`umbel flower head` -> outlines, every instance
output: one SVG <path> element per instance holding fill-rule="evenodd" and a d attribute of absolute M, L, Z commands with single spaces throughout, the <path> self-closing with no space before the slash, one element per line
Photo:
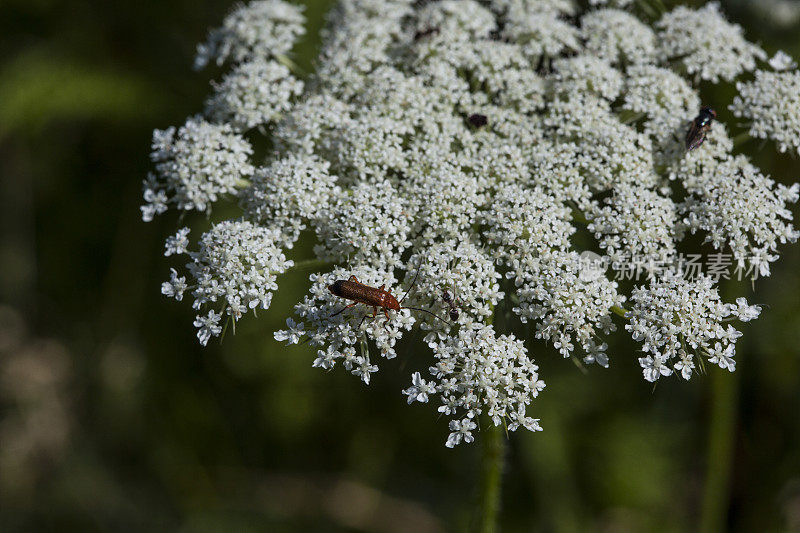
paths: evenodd
<path fill-rule="evenodd" d="M 750 136 L 773 139 L 780 150 L 800 151 L 800 83 L 793 59 L 781 53 L 770 59 L 713 3 L 695 10 L 684 6 L 656 16 L 630 1 L 514 0 L 340 0 L 332 13 L 314 73 L 301 77 L 290 59 L 305 22 L 300 8 L 280 0 L 266 0 L 237 6 L 198 49 L 197 67 L 214 62 L 229 69 L 212 86 L 203 114 L 190 117 L 183 126 L 154 132 L 154 170 L 144 183 L 144 220 L 171 210 L 210 213 L 221 198 L 240 207 L 230 220 L 217 221 L 193 246 L 186 228 L 167 240 L 167 255 L 187 254 L 185 273 L 175 268 L 162 293 L 179 300 L 192 294 L 199 340 L 204 344 L 251 310 L 268 308 L 280 274 L 294 266 L 284 254 L 299 241 L 314 252 L 311 286 L 275 338 L 290 345 L 307 343 L 317 351 L 313 366 L 328 370 L 341 367 L 368 384 L 385 359 L 408 357 L 406 350 L 422 351 L 403 391 L 410 403 L 432 403 L 450 420 L 447 447 L 470 441 L 483 424 L 539 431 L 534 400 L 545 386 L 532 355 L 549 345 L 564 357 L 607 368 L 621 357 L 638 361 L 648 382 L 668 376 L 689 379 L 708 364 L 734 371 L 737 331 L 731 322 L 756 319 L 761 309 L 742 298 L 724 302 L 717 287 L 721 278 L 768 276 L 783 244 L 798 240 L 788 205 L 798 200 L 798 185 L 779 185 L 736 150 L 728 132 L 739 126 L 716 120 L 697 130 L 700 147 L 686 152 L 687 129 L 705 103 L 747 119 Z M 739 93 L 731 102 L 701 102 L 697 83 L 735 83 Z M 641 345 L 641 354 L 608 354 L 611 335 L 629 335 Z M 700 251 L 710 259 L 707 270 L 691 269 L 685 253 Z M 349 292 L 331 288 L 343 279 L 353 283 Z M 255 157 L 253 147 L 270 146 L 268 155 Z"/>

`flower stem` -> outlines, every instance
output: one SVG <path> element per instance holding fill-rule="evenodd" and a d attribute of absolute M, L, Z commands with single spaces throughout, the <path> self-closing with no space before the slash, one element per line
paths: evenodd
<path fill-rule="evenodd" d="M 505 448 L 505 442 L 503 428 L 490 424 L 481 432 L 482 446 L 482 465 L 480 495 L 480 513 L 479 532 L 484 533 L 493 533 L 498 531 L 498 520 L 501 492 L 501 485 Z"/>
<path fill-rule="evenodd" d="M 723 531 L 726 527 L 725 518 L 728 509 L 730 492 L 729 488 L 732 466 L 733 444 L 736 422 L 737 374 L 715 369 L 710 374 L 712 389 L 710 420 L 707 449 L 707 469 L 701 519 L 699 531 L 704 532 Z"/>
<path fill-rule="evenodd" d="M 304 74 L 297 64 L 286 55 L 284 54 L 276 54 L 275 59 L 280 63 L 287 67 L 293 74 L 300 76 Z"/>
<path fill-rule="evenodd" d="M 306 260 L 294 261 L 294 265 L 286 270 L 287 272 L 316 269 L 332 265 L 331 262 L 323 260 L 315 259 L 308 259 Z"/>
<path fill-rule="evenodd" d="M 628 313 L 628 310 L 619 306 L 614 305 L 616 306 L 612 306 L 610 310 L 614 313 L 621 317 L 626 318 L 626 314 Z"/>
<path fill-rule="evenodd" d="M 734 148 L 738 148 L 745 143 L 753 139 L 748 132 L 744 132 L 735 136 L 732 141 Z"/>

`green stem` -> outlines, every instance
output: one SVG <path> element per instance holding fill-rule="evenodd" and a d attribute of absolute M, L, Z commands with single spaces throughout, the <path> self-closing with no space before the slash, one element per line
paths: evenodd
<path fill-rule="evenodd" d="M 480 496 L 480 517 L 479 532 L 484 533 L 493 533 L 498 531 L 498 520 L 501 492 L 501 484 L 505 447 L 505 441 L 502 427 L 493 426 L 490 421 L 490 425 L 481 431 L 482 447 L 482 466 Z"/>
<path fill-rule="evenodd" d="M 615 305 L 616 306 L 612 306 L 610 310 L 614 313 L 623 318 L 626 318 L 626 314 L 629 312 L 626 309 Z"/>
<path fill-rule="evenodd" d="M 293 61 L 287 56 L 283 54 L 276 54 L 275 59 L 280 63 L 287 67 L 292 73 L 298 76 L 303 76 L 304 74 L 297 64 Z"/>
<path fill-rule="evenodd" d="M 733 147 L 738 148 L 745 143 L 753 139 L 748 132 L 744 132 L 737 135 L 732 139 Z"/>
<path fill-rule="evenodd" d="M 579 224 L 586 225 L 589 223 L 585 215 L 581 211 L 576 208 L 573 208 L 572 213 L 572 221 Z"/>
<path fill-rule="evenodd" d="M 707 470 L 700 526 L 700 532 L 712 532 L 726 530 L 726 516 L 729 504 L 731 472 L 732 474 L 733 444 L 736 424 L 737 382 L 737 373 L 731 373 L 717 369 L 711 373 L 712 390 L 710 420 L 707 449 Z"/>
<path fill-rule="evenodd" d="M 308 259 L 306 260 L 295 261 L 293 266 L 287 269 L 286 272 L 290 272 L 304 270 L 320 269 L 321 267 L 331 266 L 332 262 L 318 259 Z"/>

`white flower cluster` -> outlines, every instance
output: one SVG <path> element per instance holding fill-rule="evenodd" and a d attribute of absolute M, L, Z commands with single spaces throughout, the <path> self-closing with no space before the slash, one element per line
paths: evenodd
<path fill-rule="evenodd" d="M 678 207 L 685 215 L 682 224 L 694 233 L 699 230 L 706 232 L 706 240 L 719 249 L 727 244 L 741 267 L 748 263 L 761 276 L 768 276 L 770 272 L 769 263 L 777 259 L 777 245 L 796 241 L 800 234 L 791 224 L 792 214 L 785 204 L 797 202 L 800 183 L 789 187 L 779 184 L 766 177 L 743 156 L 725 158 L 714 169 L 686 189 L 692 194 Z"/>
<path fill-rule="evenodd" d="M 762 49 L 746 40 L 740 26 L 727 22 L 721 12 L 718 3 L 712 2 L 697 10 L 681 6 L 666 14 L 656 25 L 658 29 L 659 55 L 662 61 L 676 61 L 685 68 L 686 73 L 699 79 L 717 82 L 721 79 L 731 81 L 744 71 L 751 71 L 755 69 L 757 60 L 766 60 L 766 54 Z"/>
<path fill-rule="evenodd" d="M 800 70 L 782 72 L 757 71 L 754 81 L 736 84 L 739 95 L 735 97 L 730 107 L 735 116 L 750 119 L 749 134 L 755 138 L 772 139 L 778 144 L 778 148 L 782 153 L 792 149 L 800 155 Z"/>
<path fill-rule="evenodd" d="M 576 341 L 585 354 L 584 359 L 587 363 L 599 362 L 603 366 L 608 366 L 605 343 L 597 342 L 600 333 L 608 333 L 616 329 L 610 317 L 612 307 L 620 304 L 625 299 L 617 293 L 617 284 L 602 276 L 582 276 L 580 270 L 583 265 L 579 254 L 570 250 L 569 238 L 575 229 L 568 223 L 571 211 L 538 189 L 526 190 L 516 185 L 507 185 L 499 191 L 492 209 L 485 214 L 484 222 L 488 228 L 484 234 L 488 242 L 496 247 L 498 262 L 507 266 L 506 277 L 514 282 L 514 290 L 518 305 L 513 309 L 523 323 L 531 321 L 536 324 L 536 336 L 550 341 L 566 357 L 572 356 Z"/>
<path fill-rule="evenodd" d="M 611 319 L 612 308 L 621 304 L 625 298 L 617 292 L 617 283 L 602 275 L 581 275 L 580 269 L 585 266 L 578 252 L 555 251 L 540 258 L 531 257 L 507 275 L 514 278 L 519 305 L 513 308 L 523 323 L 532 322 L 536 325 L 536 338 L 549 340 L 564 357 L 572 356 L 576 342 L 585 354 L 583 360 L 587 363 L 597 363 L 604 367 L 608 367 L 607 345 L 600 336 L 617 330 Z"/>
<path fill-rule="evenodd" d="M 144 204 L 141 208 L 144 221 L 151 221 L 155 215 L 165 212 L 170 204 L 174 204 L 178 210 L 210 211 L 210 205 L 223 195 L 235 193 L 239 182 L 253 174 L 254 168 L 249 160 L 253 152 L 250 142 L 234 132 L 229 124 L 212 124 L 199 117 L 191 117 L 178 131 L 173 127 L 163 130 L 155 130 L 153 135 L 151 159 L 155 162 L 156 173 L 150 173 L 144 183 Z"/>
<path fill-rule="evenodd" d="M 628 12 L 616 9 L 608 8 L 588 12 L 581 20 L 581 29 L 587 53 L 600 57 L 614 65 L 637 64 L 652 61 L 656 51 L 655 45 L 656 37 L 652 29 Z"/>
<path fill-rule="evenodd" d="M 562 13 L 560 9 L 545 2 L 537 2 L 515 1 L 511 0 L 502 20 L 505 25 L 500 36 L 519 45 L 521 52 L 532 60 L 538 60 L 544 57 L 555 57 L 563 52 L 574 51 L 580 49 L 579 30 L 559 17 Z"/>
<path fill-rule="evenodd" d="M 362 182 L 347 190 L 338 189 L 314 220 L 316 230 L 322 244 L 316 245 L 315 250 L 318 257 L 333 262 L 346 258 L 350 259 L 355 263 L 370 263 L 383 266 L 387 269 L 402 265 L 400 259 L 403 252 L 410 246 L 409 235 L 411 228 L 411 218 L 404 200 L 390 181 L 384 180 L 376 183 Z"/>
<path fill-rule="evenodd" d="M 795 69 L 797 65 L 793 58 L 783 51 L 779 49 L 775 54 L 768 62 L 771 68 L 776 71 L 782 71 Z"/>
<path fill-rule="evenodd" d="M 265 226 L 275 229 L 279 232 L 278 243 L 291 249 L 301 233 L 307 226 L 305 221 L 318 219 L 322 209 L 329 204 L 331 197 L 337 189 L 335 183 L 337 178 L 329 173 L 329 163 L 312 155 L 300 156 L 289 152 L 284 158 L 273 161 L 269 166 L 257 169 L 254 174 L 251 186 L 241 191 L 241 202 L 247 217 Z"/>
<path fill-rule="evenodd" d="M 653 65 L 641 65 L 628 69 L 629 78 L 625 81 L 627 85 L 624 100 L 623 109 L 645 116 L 644 131 L 654 139 L 658 146 L 666 148 L 675 144 L 675 139 L 684 137 L 686 130 L 686 117 L 691 117 L 700 107 L 700 101 L 695 91 L 688 82 L 671 70 Z"/>
<path fill-rule="evenodd" d="M 669 199 L 650 189 L 623 187 L 617 189 L 612 196 L 605 199 L 604 205 L 587 214 L 590 220 L 588 230 L 594 233 L 611 262 L 622 263 L 632 256 L 650 262 L 643 267 L 652 271 L 652 267 L 659 262 L 671 258 L 675 251 L 673 232 L 677 222 L 677 216 L 674 203 Z"/>
<path fill-rule="evenodd" d="M 291 107 L 291 101 L 302 93 L 303 83 L 294 77 L 286 66 L 277 62 L 260 59 L 255 59 L 248 62 L 239 64 L 215 86 L 215 93 L 206 103 L 206 113 L 217 122 L 227 122 L 239 131 L 245 131 L 254 127 L 272 122 Z"/>
<path fill-rule="evenodd" d="M 181 300 L 186 289 L 192 291 L 194 310 L 211 307 L 206 316 L 198 315 L 195 321 L 200 342 L 205 345 L 211 337 L 221 334 L 220 318 L 226 313 L 235 322 L 249 310 L 270 308 L 273 291 L 277 289 L 276 277 L 293 265 L 276 245 L 277 232 L 245 221 L 226 221 L 213 226 L 211 230 L 202 235 L 197 252 L 188 250 L 188 229 L 184 228 L 168 240 L 165 255 L 187 254 L 191 260 L 186 266 L 192 279 L 191 285 L 173 269 L 170 281 L 162 284 L 162 294 Z"/>
<path fill-rule="evenodd" d="M 744 322 L 755 319 L 761 312 L 758 306 L 748 305 L 744 298 L 737 299 L 736 306 L 722 302 L 711 278 L 704 275 L 690 281 L 673 272 L 666 272 L 661 278 L 651 281 L 650 286 L 634 288 L 631 296 L 632 308 L 627 314 L 630 323 L 625 326 L 634 339 L 642 343 L 642 349 L 647 355 L 639 360 L 645 379 L 652 382 L 676 372 L 686 379 L 690 379 L 695 367 L 695 360 L 702 366 L 705 360 L 731 372 L 735 369 L 735 341 L 742 335 L 732 325 L 723 323 L 734 318 Z"/>
<path fill-rule="evenodd" d="M 328 370 L 333 368 L 337 361 L 341 361 L 346 370 L 359 377 L 368 385 L 372 373 L 377 371 L 378 367 L 370 357 L 369 340 L 373 341 L 383 358 L 391 359 L 397 356 L 394 347 L 405 331 L 410 330 L 415 321 L 408 310 L 392 311 L 369 308 L 363 305 L 351 306 L 341 298 L 334 295 L 329 288 L 336 280 L 353 280 L 372 287 L 394 287 L 397 281 L 391 274 L 365 266 L 346 269 L 338 268 L 324 275 L 312 275 L 311 280 L 313 284 L 309 295 L 294 308 L 303 321 L 299 323 L 287 318 L 287 329 L 275 332 L 275 339 L 294 345 L 307 340 L 311 346 L 320 348 L 313 366 Z M 373 318 L 373 312 L 379 313 Z"/>
<path fill-rule="evenodd" d="M 284 55 L 290 51 L 297 38 L 305 33 L 305 20 L 300 7 L 281 0 L 258 0 L 238 7 L 225 18 L 222 26 L 211 31 L 206 42 L 197 46 L 195 68 L 202 68 L 213 61 L 220 65 L 229 60 L 236 62 Z"/>
<path fill-rule="evenodd" d="M 764 52 L 744 39 L 742 28 L 726 21 L 716 3 L 696 10 L 678 6 L 652 26 L 636 16 L 630 0 L 591 0 L 588 5 L 568 0 L 340 0 L 331 13 L 314 74 L 301 81 L 293 76 L 289 54 L 304 25 L 299 9 L 278 0 L 241 5 L 198 51 L 198 66 L 212 61 L 230 67 L 207 102 L 205 119 L 193 116 L 182 129 L 156 133 L 153 156 L 157 171 L 146 181 L 145 219 L 172 207 L 205 211 L 219 195 L 236 195 L 242 212 L 206 233 L 188 266 L 192 282 L 175 271 L 163 292 L 178 299 L 192 289 L 198 307 L 207 304 L 213 309 L 196 319 L 202 342 L 220 333 L 223 313 L 236 319 L 249 308 L 268 306 L 277 274 L 290 267 L 282 252 L 308 237 L 321 271 L 311 275 L 312 287 L 276 338 L 289 344 L 308 343 L 317 350 L 316 367 L 331 369 L 338 363 L 367 383 L 383 358 L 397 357 L 397 341 L 418 322 L 430 357 L 430 379 L 414 372 L 407 399 L 424 402 L 435 396 L 451 423 L 447 446 L 470 441 L 481 423 L 540 429 L 526 411 L 544 385 L 524 343 L 511 332 L 525 329 L 566 356 L 608 367 L 608 336 L 623 326 L 642 344 L 646 380 L 676 372 L 689 379 L 699 358 L 731 369 L 737 330 L 721 325 L 733 316 L 745 321 L 758 315 L 757 307 L 721 302 L 712 278 L 687 280 L 663 266 L 696 242 L 688 236 L 696 233 L 758 275 L 768 275 L 779 244 L 797 240 L 787 205 L 798 200 L 798 187 L 775 184 L 735 150 L 724 123 L 714 120 L 698 149 L 685 151 L 686 131 L 702 105 L 725 106 L 725 102 L 701 102 L 696 84 L 732 80 L 744 72 L 763 68 Z M 771 61 L 779 73 L 757 72 L 755 81 L 741 84 L 732 110 L 752 121 L 751 135 L 776 139 L 782 149 L 798 149 L 798 78 L 785 57 Z M 633 258 L 654 262 L 646 285 L 634 288 L 584 259 L 598 250 L 611 265 Z M 188 253 L 188 230 L 168 239 L 167 253 Z M 271 147 L 265 161 L 252 162 L 251 144 Z"/>
<path fill-rule="evenodd" d="M 624 84 L 621 72 L 613 67 L 602 58 L 591 55 L 581 55 L 557 60 L 553 62 L 553 87 L 556 92 L 564 92 L 568 94 L 580 91 L 589 94 L 595 94 L 609 101 L 613 101 L 619 96 Z"/>
<path fill-rule="evenodd" d="M 487 250 L 467 241 L 446 240 L 421 249 L 409 259 L 408 265 L 420 265 L 414 270 L 409 270 L 405 281 L 407 286 L 411 287 L 407 305 L 426 309 L 436 314 L 439 318 L 421 316 L 433 329 L 444 332 L 449 331 L 448 317 L 451 307 L 442 297 L 445 290 L 451 295 L 459 310 L 459 317 L 456 322 L 460 324 L 491 317 L 493 309 L 503 297 L 498 281 L 501 277 L 495 267 L 494 259 Z"/>
<path fill-rule="evenodd" d="M 494 425 L 512 431 L 522 427 L 530 431 L 541 431 L 539 420 L 526 415 L 526 408 L 546 385 L 538 377 L 538 368 L 528 356 L 523 342 L 508 335 L 497 335 L 492 327 L 478 323 L 471 322 L 463 325 L 456 335 L 429 343 L 437 363 L 428 369 L 433 379 L 427 382 L 418 371 L 412 375 L 412 386 L 402 392 L 408 396 L 408 403 L 417 402 L 427 403 L 430 396 L 439 396 L 439 412 L 450 418 L 449 427 L 451 432 L 445 444 L 451 448 L 462 442 L 473 442 L 472 431 L 477 428 L 481 413 L 485 413 Z"/>

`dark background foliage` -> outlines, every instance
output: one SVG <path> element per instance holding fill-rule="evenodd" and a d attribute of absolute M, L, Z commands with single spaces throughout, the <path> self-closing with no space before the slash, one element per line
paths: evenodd
<path fill-rule="evenodd" d="M 408 406 L 400 393 L 411 370 L 426 367 L 426 354 L 411 350 L 385 365 L 368 388 L 344 372 L 325 373 L 311 368 L 312 354 L 301 348 L 284 349 L 271 338 L 307 287 L 306 272 L 285 275 L 272 309 L 256 317 L 248 316 L 224 342 L 201 349 L 195 339 L 190 307 L 160 297 L 159 286 L 172 264 L 161 256 L 162 240 L 178 223 L 173 214 L 144 225 L 139 217 L 140 183 L 147 170 L 151 130 L 179 123 L 200 109 L 212 73 L 191 71 L 194 46 L 230 10 L 231 2 L 206 0 L 83 2 L 5 0 L 0 3 L 0 404 L 0 528 L 4 531 L 63 530 L 301 531 L 435 531 L 468 529 L 474 503 L 480 444 L 445 449 L 446 426 L 428 407 Z M 745 327 L 735 375 L 714 369 L 688 383 L 670 378 L 654 388 L 642 380 L 633 343 L 613 344 L 611 369 L 590 368 L 587 376 L 537 341 L 531 346 L 548 386 L 533 408 L 546 430 L 535 435 L 518 433 L 511 439 L 506 463 L 502 521 L 505 531 L 650 530 L 800 530 L 800 246 L 788 246 L 769 280 L 723 287 L 728 300 L 742 294 L 767 306 L 761 319 Z M 771 53 L 780 47 L 800 58 L 799 20 L 764 3 L 727 2 L 722 7 Z M 798 160 L 775 154 L 774 145 L 751 141 L 743 148 L 767 171 L 785 184 L 800 177 Z M 307 1 L 310 32 L 297 51 L 298 64 L 311 71 L 327 0 Z M 704 99 L 723 108 L 733 90 L 704 88 Z M 736 121 L 724 109 L 719 117 L 733 128 Z M 186 221 L 199 228 L 208 223 L 200 217 Z M 798 8 L 796 0 L 771 3 Z M 295 257 L 310 255 L 301 247 Z"/>

